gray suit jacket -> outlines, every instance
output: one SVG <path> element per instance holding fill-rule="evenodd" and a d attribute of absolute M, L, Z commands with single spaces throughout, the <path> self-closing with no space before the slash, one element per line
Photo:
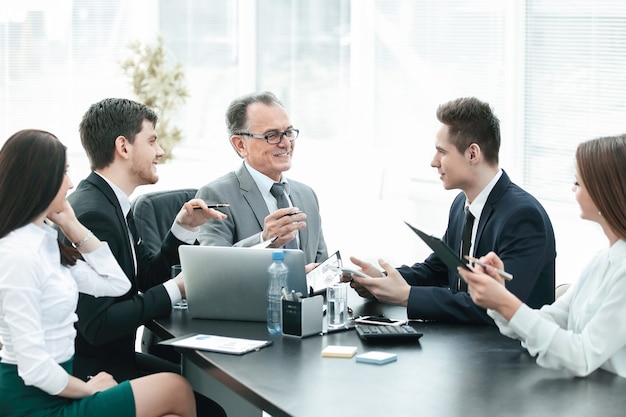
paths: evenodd
<path fill-rule="evenodd" d="M 205 200 L 208 204 L 223 203 L 228 203 L 231 207 L 221 210 L 229 216 L 224 220 L 210 220 L 200 227 L 200 233 L 198 239 L 202 245 L 213 246 L 231 246 L 248 247 L 260 243 L 264 222 L 264 218 L 270 214 L 262 195 L 246 167 L 243 163 L 238 170 L 231 172 L 200 188 L 195 197 Z M 318 199 L 313 189 L 302 183 L 289 179 L 290 195 L 293 204 L 307 214 L 307 227 L 299 232 L 300 247 L 305 252 L 305 263 L 320 262 L 328 258 L 327 249 L 322 230 Z"/>

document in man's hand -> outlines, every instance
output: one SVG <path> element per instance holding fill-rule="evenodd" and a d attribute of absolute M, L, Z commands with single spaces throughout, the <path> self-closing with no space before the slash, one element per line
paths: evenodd
<path fill-rule="evenodd" d="M 469 270 L 467 263 L 463 260 L 441 239 L 427 234 L 418 229 L 405 221 L 405 224 L 419 236 L 435 253 L 447 267 L 451 271 L 456 271 L 457 267 L 461 267 Z"/>
<path fill-rule="evenodd" d="M 168 345 L 184 348 L 239 355 L 258 350 L 271 344 L 271 341 L 263 340 L 258 340 L 239 338 L 202 334 L 190 334 L 181 337 L 160 341 L 159 344 Z"/>

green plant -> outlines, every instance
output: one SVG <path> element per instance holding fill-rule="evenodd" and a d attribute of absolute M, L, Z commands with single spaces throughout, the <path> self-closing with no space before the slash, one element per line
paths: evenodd
<path fill-rule="evenodd" d="M 163 39 L 159 36 L 154 44 L 145 44 L 138 41 L 131 42 L 127 47 L 131 52 L 130 56 L 121 62 L 122 69 L 131 79 L 133 90 L 139 101 L 156 111 L 159 117 L 157 125 L 157 132 L 159 143 L 165 152 L 160 161 L 168 161 L 172 156 L 172 148 L 182 140 L 182 130 L 172 122 L 172 117 L 179 106 L 183 105 L 189 95 L 186 86 L 184 69 L 181 63 L 171 63 L 166 55 Z"/>

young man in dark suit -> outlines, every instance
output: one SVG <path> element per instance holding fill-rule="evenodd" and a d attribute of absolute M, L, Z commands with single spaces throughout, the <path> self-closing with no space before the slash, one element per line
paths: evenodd
<path fill-rule="evenodd" d="M 158 143 L 156 131 L 157 115 L 145 105 L 126 99 L 108 98 L 92 105 L 85 114 L 80 124 L 81 141 L 90 161 L 92 171 L 68 198 L 79 220 L 101 240 L 107 242 L 118 262 L 132 283 L 131 291 L 121 297 L 96 297 L 80 294 L 77 311 L 78 315 L 74 374 L 83 379 L 104 369 L 119 381 L 164 370 L 181 370 L 177 366 L 165 360 L 135 351 L 135 338 L 138 327 L 155 318 L 169 315 L 173 305 L 184 297 L 184 285 L 181 276 L 170 279 L 170 266 L 180 263 L 178 249 L 179 245 L 195 243 L 199 226 L 209 219 L 223 219 L 227 216 L 206 206 L 201 200 L 193 199 L 183 205 L 158 253 L 154 254 L 141 243 L 141 236 L 136 236 L 132 219 L 128 216 L 131 205 L 129 198 L 137 186 L 156 183 L 159 179 L 156 172 L 158 160 L 164 153 Z M 202 206 L 202 210 L 194 210 L 193 206 Z"/>
<path fill-rule="evenodd" d="M 488 104 L 473 98 L 460 98 L 441 105 L 437 111 L 437 117 L 442 124 L 436 138 L 436 150 L 431 166 L 437 169 L 445 189 L 461 189 L 450 209 L 448 227 L 442 239 L 457 253 L 462 256 L 462 246 L 467 246 L 469 255 L 478 258 L 493 250 L 501 256 L 506 268 L 515 278 L 506 284 L 507 288 L 524 302 L 536 308 L 554 301 L 556 251 L 554 234 L 550 219 L 542 206 L 535 198 L 512 182 L 504 171 L 499 168 L 498 156 L 500 144 L 499 121 Z M 408 318 L 414 318 L 467 323 L 494 324 L 484 309 L 474 304 L 456 270 L 449 270 L 434 252 L 424 262 L 395 269 L 383 261 L 379 262 L 386 272 L 382 273 L 375 266 L 353 257 L 352 262 L 373 278 L 351 277 L 351 285 L 362 297 L 374 297 L 383 302 L 406 306 Z M 469 224 L 467 238 L 463 237 L 467 209 L 475 220 Z M 389 276 L 380 278 L 384 273 Z"/>

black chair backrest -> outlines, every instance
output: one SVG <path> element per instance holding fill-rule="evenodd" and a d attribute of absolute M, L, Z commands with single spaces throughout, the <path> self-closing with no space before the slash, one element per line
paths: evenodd
<path fill-rule="evenodd" d="M 184 203 L 195 197 L 197 189 L 189 188 L 187 189 L 182 189 L 152 192 L 138 196 L 131 204 L 136 225 L 137 231 L 143 242 L 153 253 L 157 253 L 160 249 L 163 240 L 167 234 L 177 214 Z"/>

